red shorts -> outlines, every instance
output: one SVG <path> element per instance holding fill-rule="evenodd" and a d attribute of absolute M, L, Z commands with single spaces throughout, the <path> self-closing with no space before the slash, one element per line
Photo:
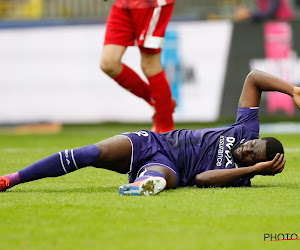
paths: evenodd
<path fill-rule="evenodd" d="M 137 39 L 137 44 L 142 52 L 152 54 L 160 53 L 162 47 L 164 42 L 164 37 L 166 28 L 171 18 L 174 7 L 174 4 L 169 4 L 167 5 L 153 8 L 133 9 L 126 9 L 117 7 L 113 5 L 108 18 L 107 21 L 106 31 L 104 45 L 108 44 L 112 44 L 124 46 L 134 46 Z"/>

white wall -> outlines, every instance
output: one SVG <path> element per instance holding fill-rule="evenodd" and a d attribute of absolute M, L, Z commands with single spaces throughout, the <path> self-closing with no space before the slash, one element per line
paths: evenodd
<path fill-rule="evenodd" d="M 28 122 L 41 121 L 57 121 L 65 123 L 84 122 L 121 121 L 128 122 L 150 122 L 153 111 L 144 101 L 134 96 L 120 87 L 99 69 L 99 62 L 105 29 L 105 25 L 90 25 L 88 26 L 68 26 L 16 29 L 0 29 L 0 123 Z M 179 32 L 179 52 L 183 66 L 193 68 L 195 75 L 193 82 L 188 84 L 182 84 L 181 93 L 182 102 L 175 115 L 175 121 L 216 121 L 219 111 L 232 29 L 232 23 L 225 21 L 211 22 L 171 23 Z M 123 60 L 141 74 L 139 53 L 137 48 L 131 47 L 126 52 Z"/>

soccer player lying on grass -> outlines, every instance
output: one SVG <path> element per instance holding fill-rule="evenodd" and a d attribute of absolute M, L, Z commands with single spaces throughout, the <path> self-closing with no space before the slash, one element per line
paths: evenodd
<path fill-rule="evenodd" d="M 236 122 L 228 127 L 196 130 L 175 130 L 160 134 L 145 130 L 118 135 L 94 144 L 75 149 L 62 151 L 41 160 L 15 173 L 0 177 L 0 190 L 4 191 L 18 184 L 28 182 L 47 177 L 55 177 L 63 175 L 84 167 L 91 166 L 115 171 L 124 174 L 129 173 L 129 183 L 119 187 L 119 195 L 154 195 L 167 188 L 172 188 L 197 185 L 199 187 L 249 186 L 251 178 L 257 175 L 274 175 L 282 172 L 285 164 L 283 145 L 276 139 L 272 137 L 259 139 L 259 129 L 258 108 L 262 91 L 279 91 L 290 95 L 300 109 L 300 87 L 294 86 L 279 78 L 260 71 L 254 70 L 246 78 L 240 98 Z"/>

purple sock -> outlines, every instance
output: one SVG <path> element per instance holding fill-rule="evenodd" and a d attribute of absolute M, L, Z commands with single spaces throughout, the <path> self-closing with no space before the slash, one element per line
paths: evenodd
<path fill-rule="evenodd" d="M 7 177 L 10 181 L 9 188 L 10 188 L 20 183 L 21 182 L 20 177 L 18 172 L 16 172 L 16 173 L 4 175 L 4 177 Z"/>
<path fill-rule="evenodd" d="M 165 175 L 161 172 L 152 170 L 148 170 L 145 172 L 143 172 L 143 175 L 138 177 L 139 178 L 136 178 L 134 182 L 142 181 L 142 180 L 146 179 L 151 176 L 161 177 L 165 179 L 166 179 Z"/>
<path fill-rule="evenodd" d="M 19 171 L 20 182 L 22 183 L 31 181 L 36 180 L 47 177 L 55 177 L 63 175 L 74 171 L 81 168 L 89 166 L 94 166 L 98 163 L 100 153 L 98 147 L 92 144 L 81 148 L 62 151 L 47 157 L 41 160 L 36 162 L 29 166 Z"/>

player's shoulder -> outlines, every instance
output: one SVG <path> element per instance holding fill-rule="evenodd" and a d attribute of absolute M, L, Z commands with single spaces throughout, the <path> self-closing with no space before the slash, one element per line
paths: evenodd
<path fill-rule="evenodd" d="M 238 107 L 236 120 L 235 124 L 240 124 L 245 123 L 245 124 L 249 123 L 253 123 L 253 122 L 258 124 L 259 122 L 259 120 L 258 107 Z"/>

